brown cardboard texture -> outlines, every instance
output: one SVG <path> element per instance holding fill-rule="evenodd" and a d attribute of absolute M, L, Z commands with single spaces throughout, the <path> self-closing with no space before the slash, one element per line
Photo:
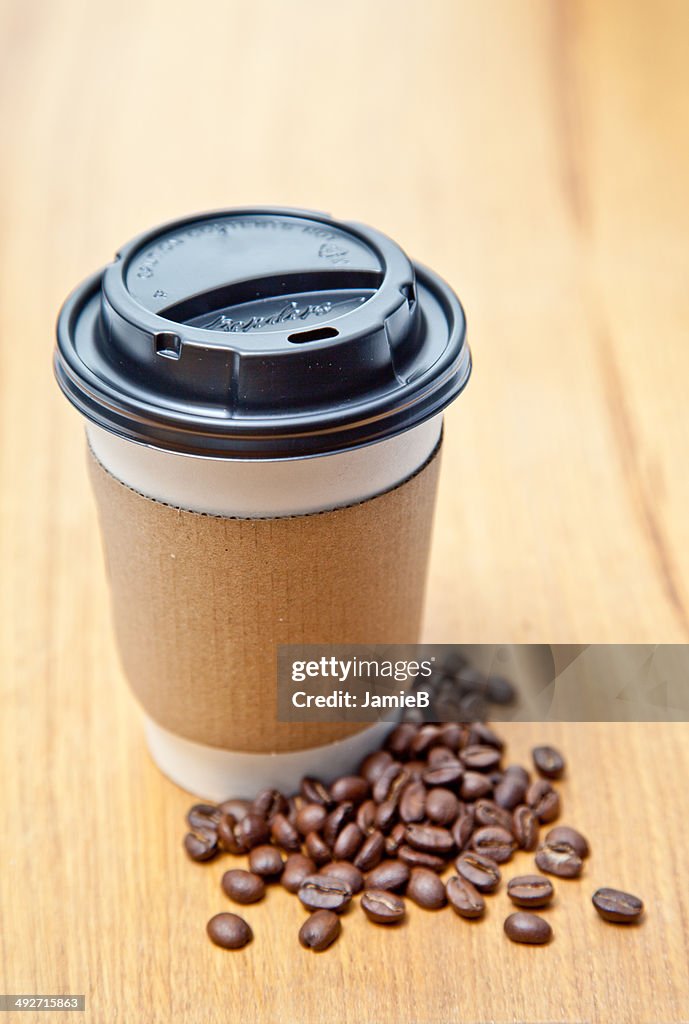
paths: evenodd
<path fill-rule="evenodd" d="M 149 715 L 163 727 L 190 740 L 234 751 L 283 752 L 317 746 L 359 732 L 366 725 L 347 723 L 279 723 L 276 719 L 276 645 L 283 643 L 411 643 L 418 642 L 441 446 L 413 476 L 393 489 L 354 505 L 312 514 L 260 519 L 220 517 L 184 510 L 147 498 L 117 480 L 89 453 L 90 474 L 97 501 L 110 582 L 115 629 L 122 663 L 132 690 Z"/>

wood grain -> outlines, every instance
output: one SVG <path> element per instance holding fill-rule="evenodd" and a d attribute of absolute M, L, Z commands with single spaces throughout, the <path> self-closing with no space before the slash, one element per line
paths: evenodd
<path fill-rule="evenodd" d="M 224 904 L 217 886 L 222 867 L 189 865 L 179 847 L 187 796 L 159 776 L 146 755 L 136 712 L 115 660 L 94 508 L 88 491 L 81 425 L 53 385 L 50 362 L 55 313 L 66 292 L 136 231 L 189 210 L 263 201 L 308 206 L 376 224 L 454 283 L 466 305 L 476 365 L 471 385 L 449 413 L 426 625 L 432 641 L 688 642 L 689 636 L 689 492 L 686 381 L 689 373 L 686 180 L 689 173 L 687 3 L 514 0 L 351 3 L 339 9 L 312 0 L 182 3 L 7 0 L 0 6 L 0 97 L 2 116 L 0 275 L 0 654 L 2 779 L 0 985 L 5 992 L 86 992 L 89 1021 L 210 1022 L 231 1019 L 291 1024 L 583 1020 L 604 1024 L 689 1020 L 689 887 L 687 883 L 689 729 L 683 725 L 513 726 L 509 755 L 519 760 L 544 733 L 570 756 L 564 817 L 590 833 L 595 851 L 583 882 L 559 885 L 552 947 L 534 950 L 508 945 L 501 934 L 504 893 L 480 926 L 412 910 L 408 926 L 383 934 L 354 912 L 345 918 L 343 938 L 329 954 L 317 958 L 297 946 L 300 906 L 280 891 L 246 912 L 257 939 L 242 955 L 227 955 L 206 943 L 205 921 Z M 644 926 L 623 932 L 597 920 L 588 899 L 597 884 L 619 884 L 643 895 L 649 908 Z"/>

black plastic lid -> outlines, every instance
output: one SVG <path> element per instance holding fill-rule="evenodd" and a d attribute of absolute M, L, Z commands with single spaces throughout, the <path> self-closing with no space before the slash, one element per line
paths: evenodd
<path fill-rule="evenodd" d="M 371 228 L 307 211 L 277 208 L 220 210 L 167 224 L 128 243 L 109 266 L 77 288 L 63 306 L 58 320 L 55 372 L 63 392 L 87 418 L 110 431 L 134 441 L 186 453 L 241 458 L 285 458 L 339 451 L 393 436 L 440 412 L 464 388 L 472 368 L 463 312 L 455 293 L 432 272 L 412 263 L 393 241 Z"/>

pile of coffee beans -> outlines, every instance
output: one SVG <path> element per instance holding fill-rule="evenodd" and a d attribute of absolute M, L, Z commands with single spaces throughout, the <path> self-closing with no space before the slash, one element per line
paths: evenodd
<path fill-rule="evenodd" d="M 218 805 L 196 804 L 188 811 L 185 850 L 193 861 L 207 861 L 224 852 L 248 858 L 247 866 L 228 869 L 221 878 L 222 892 L 237 905 L 262 901 L 268 885 L 279 884 L 295 895 L 310 914 L 298 933 L 303 947 L 321 952 L 341 935 L 341 915 L 356 897 L 366 917 L 377 925 L 394 926 L 406 918 L 406 899 L 429 911 L 448 906 L 460 917 L 470 920 L 484 916 L 487 898 L 499 888 L 504 867 L 518 850 L 532 852 L 539 872 L 509 878 L 506 892 L 516 909 L 504 922 L 504 933 L 514 942 L 543 945 L 553 937 L 550 924 L 539 913 L 554 899 L 553 879 L 577 879 L 590 852 L 586 837 L 568 825 L 551 825 L 560 814 L 560 795 L 553 784 L 566 771 L 563 757 L 554 747 L 542 746 L 533 749 L 534 774 L 519 765 L 503 765 L 504 743 L 491 727 L 484 723 L 403 723 L 392 730 L 383 747 L 364 759 L 357 774 L 341 777 L 328 786 L 317 778 L 303 778 L 298 795 L 287 796 L 274 789 L 263 790 L 253 801 L 230 799 Z M 593 905 L 602 919 L 619 925 L 637 922 L 643 913 L 643 902 L 634 895 L 603 887 L 593 895 Z M 212 942 L 226 949 L 239 949 L 252 940 L 251 927 L 236 913 L 218 913 L 206 925 Z"/>
<path fill-rule="evenodd" d="M 502 675 L 484 673 L 470 661 L 459 648 L 455 647 L 448 652 L 443 660 L 435 669 L 430 677 L 420 677 L 412 684 L 412 693 L 422 691 L 428 695 L 429 701 L 427 708 L 407 711 L 407 720 L 416 722 L 483 721 L 490 716 L 491 707 L 513 705 L 517 699 L 517 691 L 513 683 Z"/>

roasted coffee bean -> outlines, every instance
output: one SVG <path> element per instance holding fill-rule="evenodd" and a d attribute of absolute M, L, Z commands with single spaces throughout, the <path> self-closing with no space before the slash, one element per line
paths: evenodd
<path fill-rule="evenodd" d="M 282 793 L 275 789 L 271 788 L 266 788 L 260 792 L 251 805 L 251 810 L 270 822 L 273 817 L 277 814 L 285 814 L 288 810 L 288 803 L 286 798 Z"/>
<path fill-rule="evenodd" d="M 353 820 L 354 814 L 354 805 L 350 802 L 343 802 L 335 807 L 328 816 L 322 828 L 322 834 L 325 841 L 331 849 L 332 849 L 339 834 L 346 824 Z"/>
<path fill-rule="evenodd" d="M 455 866 L 458 873 L 481 892 L 492 892 L 498 887 L 501 877 L 500 869 L 492 859 L 483 854 L 472 851 L 465 851 L 455 861 Z"/>
<path fill-rule="evenodd" d="M 498 806 L 496 802 L 483 798 L 476 802 L 475 809 L 475 819 L 478 826 L 498 826 L 511 832 L 513 823 L 512 814 L 503 808 Z"/>
<path fill-rule="evenodd" d="M 358 893 L 364 887 L 364 878 L 362 872 L 356 867 L 348 861 L 342 860 L 340 861 L 333 861 L 321 869 L 317 874 L 325 874 L 333 878 L 337 878 L 347 883 L 353 894 Z"/>
<path fill-rule="evenodd" d="M 251 904 L 263 898 L 265 894 L 265 884 L 262 877 L 250 871 L 239 869 L 233 869 L 224 873 L 221 880 L 221 886 L 226 895 L 234 901 L 241 904 Z"/>
<path fill-rule="evenodd" d="M 486 692 L 486 697 L 491 703 L 499 705 L 508 705 L 514 702 L 516 698 L 516 691 L 514 686 L 507 678 L 500 676 L 490 676 L 487 681 Z"/>
<path fill-rule="evenodd" d="M 489 796 L 492 792 L 493 788 L 491 780 L 486 776 L 474 771 L 466 771 L 462 777 L 459 790 L 462 799 L 468 801 L 474 801 L 483 797 Z"/>
<path fill-rule="evenodd" d="M 504 776 L 515 776 L 523 782 L 525 791 L 527 789 L 531 781 L 530 774 L 522 765 L 512 764 L 507 766 L 504 772 Z"/>
<path fill-rule="evenodd" d="M 280 880 L 283 887 L 290 893 L 296 894 L 305 878 L 312 874 L 316 874 L 316 864 L 312 859 L 301 854 L 297 853 L 290 855 L 286 860 Z"/>
<path fill-rule="evenodd" d="M 509 915 L 504 923 L 504 929 L 507 936 L 514 942 L 529 944 L 545 944 L 552 938 L 552 930 L 550 924 L 542 918 L 535 914 L 520 911 Z"/>
<path fill-rule="evenodd" d="M 464 769 L 458 760 L 454 759 L 451 761 L 447 761 L 429 769 L 424 773 L 423 778 L 424 784 L 430 787 L 437 786 L 446 786 L 455 784 L 461 779 L 464 773 Z"/>
<path fill-rule="evenodd" d="M 301 783 L 301 795 L 307 803 L 315 803 L 320 804 L 328 808 L 332 806 L 333 802 L 328 789 L 320 780 L 312 777 L 304 777 Z"/>
<path fill-rule="evenodd" d="M 212 831 L 216 829 L 222 813 L 219 808 L 214 805 L 204 804 L 195 804 L 189 809 L 186 818 L 192 832 L 198 828 Z"/>
<path fill-rule="evenodd" d="M 611 888 L 600 888 L 593 895 L 592 902 L 599 915 L 605 920 L 612 923 L 625 924 L 633 923 L 639 920 L 643 914 L 644 906 L 641 899 L 631 894 Z"/>
<path fill-rule="evenodd" d="M 376 828 L 384 833 L 389 832 L 397 821 L 398 815 L 398 803 L 396 799 L 391 799 L 384 802 L 377 807 L 375 821 Z"/>
<path fill-rule="evenodd" d="M 582 859 L 578 856 L 573 847 L 566 843 L 558 842 L 542 846 L 536 854 L 535 861 L 540 870 L 558 877 L 569 879 L 577 877 L 581 874 L 583 863 Z"/>
<path fill-rule="evenodd" d="M 297 815 L 301 801 L 299 797 L 292 795 L 287 799 L 288 807 L 285 816 L 291 825 L 296 828 L 296 821 Z"/>
<path fill-rule="evenodd" d="M 475 811 L 473 806 L 469 806 L 462 811 L 455 822 L 451 830 L 453 840 L 458 850 L 463 850 L 469 842 L 473 833 L 476 824 L 475 819 Z"/>
<path fill-rule="evenodd" d="M 455 680 L 462 692 L 467 693 L 475 693 L 484 694 L 486 687 L 487 679 L 484 673 L 469 664 L 465 664 L 455 675 Z"/>
<path fill-rule="evenodd" d="M 504 748 L 504 740 L 489 726 L 483 721 L 478 721 L 471 724 L 467 746 L 478 745 L 486 745 L 494 748 L 501 752 Z"/>
<path fill-rule="evenodd" d="M 447 898 L 454 911 L 460 916 L 467 919 L 478 919 L 485 913 L 485 900 L 479 891 L 465 878 L 458 876 L 453 876 L 446 882 L 446 890 Z"/>
<path fill-rule="evenodd" d="M 409 780 L 408 772 L 400 762 L 392 762 L 383 772 L 373 785 L 372 794 L 374 800 L 379 804 L 391 800 L 398 801 L 404 788 Z"/>
<path fill-rule="evenodd" d="M 419 822 L 423 820 L 425 816 L 426 798 L 426 789 L 422 782 L 419 781 L 415 782 L 409 782 L 405 787 L 401 795 L 399 803 L 399 816 L 404 823 Z"/>
<path fill-rule="evenodd" d="M 459 757 L 468 770 L 480 772 L 490 771 L 498 766 L 500 761 L 501 755 L 499 750 L 492 746 L 481 744 L 468 746 L 461 751 Z"/>
<path fill-rule="evenodd" d="M 546 779 L 535 780 L 529 787 L 526 796 L 526 802 L 532 809 L 534 813 L 541 823 L 548 823 L 557 818 L 560 812 L 560 803 L 559 794 Z"/>
<path fill-rule="evenodd" d="M 218 853 L 218 839 L 217 834 L 214 830 L 197 827 L 188 833 L 184 839 L 184 847 L 187 854 L 191 860 L 198 862 L 206 861 L 211 859 Z"/>
<path fill-rule="evenodd" d="M 456 754 L 441 742 L 442 736 L 442 729 L 438 744 L 434 746 L 428 751 L 427 762 L 428 767 L 438 767 L 444 764 L 450 764 L 454 765 L 458 763 Z"/>
<path fill-rule="evenodd" d="M 539 822 L 532 810 L 525 803 L 516 808 L 513 814 L 513 823 L 512 830 L 518 845 L 522 849 L 528 851 L 534 851 L 538 843 L 539 829 Z"/>
<path fill-rule="evenodd" d="M 511 832 L 499 826 L 487 826 L 476 830 L 472 836 L 471 845 L 476 852 L 486 855 L 497 864 L 501 864 L 510 860 L 517 845 Z"/>
<path fill-rule="evenodd" d="M 410 876 L 410 868 L 400 860 L 384 860 L 367 875 L 365 884 L 367 889 L 402 890 L 406 885 Z"/>
<path fill-rule="evenodd" d="M 307 855 L 319 866 L 328 862 L 331 858 L 331 853 L 330 849 L 321 836 L 315 832 L 311 832 L 306 836 L 305 845 Z"/>
<path fill-rule="evenodd" d="M 379 750 L 367 756 L 361 764 L 359 770 L 359 774 L 364 777 L 372 787 L 393 761 L 392 755 L 386 750 Z"/>
<path fill-rule="evenodd" d="M 340 777 L 330 785 L 330 792 L 332 799 L 339 803 L 344 802 L 350 802 L 355 805 L 362 803 L 369 796 L 370 786 L 367 780 L 361 776 L 352 775 Z"/>
<path fill-rule="evenodd" d="M 369 920 L 375 923 L 388 925 L 400 922 L 405 916 L 405 904 L 402 898 L 389 891 L 372 889 L 364 892 L 361 898 L 361 906 Z"/>
<path fill-rule="evenodd" d="M 392 829 L 390 833 L 385 840 L 385 852 L 388 857 L 394 857 L 403 844 L 405 839 L 406 826 L 402 823 L 397 823 Z"/>
<path fill-rule="evenodd" d="M 356 823 L 364 834 L 370 834 L 375 830 L 376 806 L 375 802 L 371 798 L 360 805 L 357 811 L 356 818 Z"/>
<path fill-rule="evenodd" d="M 218 805 L 218 809 L 221 814 L 230 814 L 236 821 L 240 821 L 251 809 L 251 801 L 240 799 L 228 799 Z"/>
<path fill-rule="evenodd" d="M 494 802 L 501 808 L 511 811 L 524 801 L 528 783 L 514 773 L 506 772 L 498 784 L 494 786 Z"/>
<path fill-rule="evenodd" d="M 398 848 L 397 855 L 399 859 L 411 868 L 419 867 L 428 869 L 437 873 L 442 872 L 447 862 L 444 857 L 414 849 L 413 847 L 403 844 Z"/>
<path fill-rule="evenodd" d="M 379 864 L 385 852 L 385 837 L 380 831 L 374 830 L 365 839 L 354 859 L 354 865 L 360 870 L 366 872 L 371 870 Z"/>
<path fill-rule="evenodd" d="M 572 847 L 577 855 L 583 859 L 587 858 L 590 852 L 588 843 L 585 837 L 576 830 L 568 826 L 556 826 L 548 831 L 545 837 L 544 841 L 546 845 L 556 845 L 560 843 L 565 843 Z"/>
<path fill-rule="evenodd" d="M 355 857 L 363 842 L 364 836 L 360 829 L 354 822 L 347 823 L 337 837 L 333 847 L 333 857 L 337 860 L 350 860 Z"/>
<path fill-rule="evenodd" d="M 415 824 L 411 824 L 406 827 L 405 836 L 406 843 L 416 849 L 436 855 L 448 854 L 453 850 L 454 842 L 451 833 L 446 829 L 439 826 Z"/>
<path fill-rule="evenodd" d="M 546 906 L 552 899 L 554 892 L 552 883 L 542 875 L 526 875 L 513 878 L 507 883 L 507 895 L 516 906 L 531 908 L 540 908 Z"/>
<path fill-rule="evenodd" d="M 307 803 L 297 811 L 296 826 L 299 832 L 305 837 L 310 832 L 318 832 L 323 826 L 328 815 L 326 808 L 322 804 L 316 803 Z"/>
<path fill-rule="evenodd" d="M 222 850 L 236 855 L 246 853 L 248 849 L 246 838 L 240 830 L 240 823 L 230 813 L 224 813 L 221 817 L 217 829 L 217 834 L 218 846 Z"/>
<path fill-rule="evenodd" d="M 419 728 L 410 745 L 410 752 L 413 757 L 425 756 L 432 747 L 441 742 L 441 730 L 439 726 L 432 724 L 426 724 Z"/>
<path fill-rule="evenodd" d="M 534 748 L 532 752 L 533 761 L 536 768 L 540 775 L 550 779 L 558 779 L 563 775 L 565 767 L 565 762 L 561 754 L 555 748 L 548 746 L 540 746 Z"/>
<path fill-rule="evenodd" d="M 386 748 L 395 758 L 402 759 L 406 758 L 410 751 L 411 744 L 417 732 L 417 728 L 413 725 L 409 723 L 402 723 L 393 730 L 388 737 L 385 744 Z"/>
<path fill-rule="evenodd" d="M 416 867 L 412 869 L 410 879 L 407 886 L 406 893 L 417 905 L 425 909 L 438 909 L 446 904 L 446 895 L 445 886 L 436 873 L 426 868 Z"/>
<path fill-rule="evenodd" d="M 461 697 L 457 716 L 464 722 L 477 722 L 485 718 L 487 714 L 488 705 L 483 695 L 479 693 L 467 693 Z"/>
<path fill-rule="evenodd" d="M 230 913 L 219 913 L 210 919 L 207 925 L 207 934 L 214 944 L 225 949 L 238 949 L 247 945 L 253 939 L 253 933 L 247 922 L 237 915 Z"/>
<path fill-rule="evenodd" d="M 423 780 L 423 776 L 428 767 L 426 761 L 414 760 L 405 763 L 405 768 L 409 777 L 409 781 L 415 782 Z"/>
<path fill-rule="evenodd" d="M 463 728 L 460 724 L 453 722 L 448 722 L 441 727 L 440 738 L 443 744 L 451 751 L 456 754 L 463 744 L 464 734 Z"/>
<path fill-rule="evenodd" d="M 425 808 L 428 818 L 435 824 L 447 826 L 454 822 L 459 813 L 460 803 L 454 793 L 441 787 L 436 787 L 429 792 L 425 802 Z"/>
<path fill-rule="evenodd" d="M 299 934 L 299 942 L 305 948 L 319 952 L 328 948 L 338 937 L 341 931 L 341 922 L 339 917 L 330 910 L 317 910 L 309 916 L 300 929 Z"/>
<path fill-rule="evenodd" d="M 252 849 L 249 855 L 249 864 L 250 870 L 261 877 L 274 878 L 279 877 L 284 867 L 284 861 L 279 851 L 275 846 L 267 845 L 261 845 Z"/>
<path fill-rule="evenodd" d="M 273 817 L 270 828 L 273 841 L 284 850 L 289 851 L 299 851 L 301 847 L 299 833 L 284 814 L 278 813 Z"/>
<path fill-rule="evenodd" d="M 242 838 L 243 843 L 246 849 L 250 850 L 257 846 L 268 842 L 270 838 L 270 831 L 268 823 L 266 819 L 251 810 L 236 826 L 236 830 Z"/>
<path fill-rule="evenodd" d="M 320 874 L 307 877 L 302 883 L 298 892 L 299 898 L 303 905 L 311 909 L 325 909 L 340 911 L 351 901 L 352 891 L 347 883 L 340 878 L 330 877 L 325 874 Z"/>

